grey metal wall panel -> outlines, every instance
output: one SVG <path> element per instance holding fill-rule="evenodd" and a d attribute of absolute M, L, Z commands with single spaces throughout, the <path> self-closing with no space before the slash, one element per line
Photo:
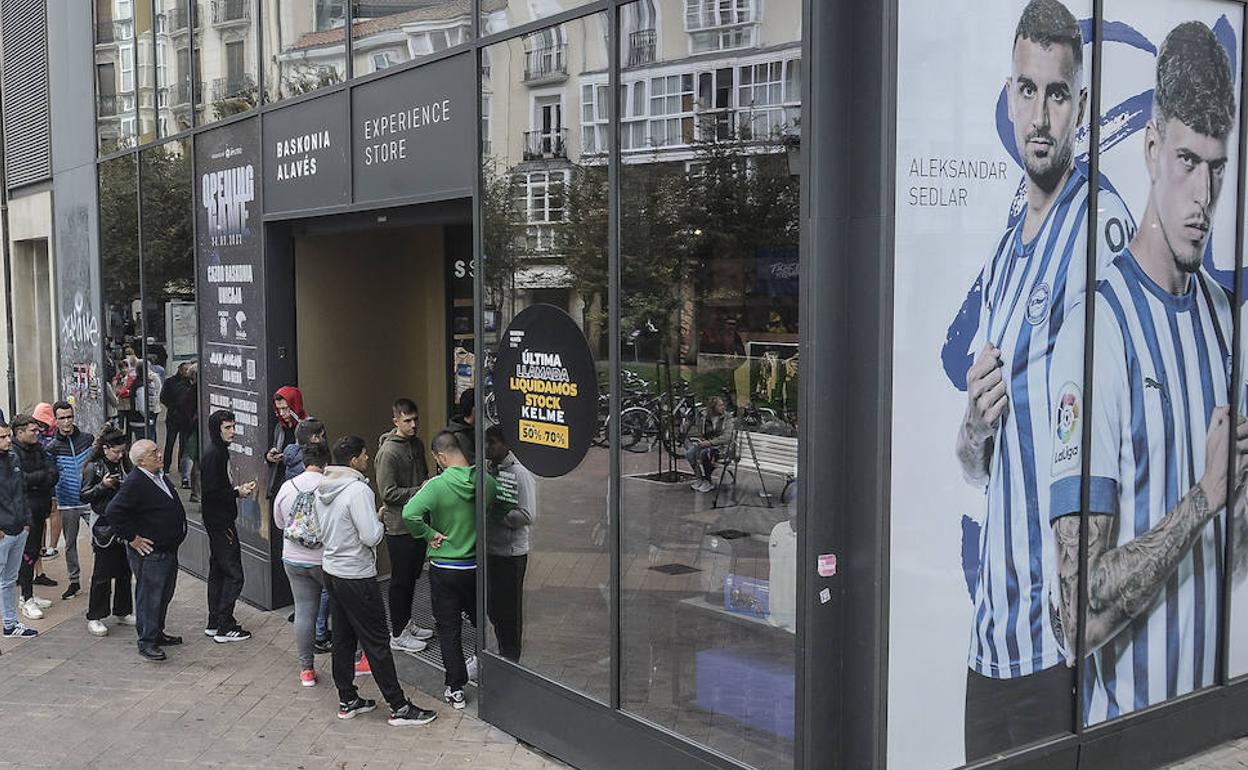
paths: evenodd
<path fill-rule="evenodd" d="M 47 7 L 44 0 L 0 0 L 0 48 L 3 58 L 0 74 L 4 97 L 4 151 L 7 164 L 7 184 L 11 188 L 49 178 L 51 174 L 51 122 L 49 102 Z"/>

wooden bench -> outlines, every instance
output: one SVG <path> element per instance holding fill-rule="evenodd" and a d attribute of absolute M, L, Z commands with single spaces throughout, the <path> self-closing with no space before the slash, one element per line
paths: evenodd
<path fill-rule="evenodd" d="M 717 507 L 719 493 L 725 474 L 731 475 L 734 488 L 740 467 L 743 463 L 747 470 L 752 469 L 758 473 L 761 487 L 760 495 L 767 500 L 768 507 L 772 507 L 772 496 L 767 490 L 763 474 L 779 476 L 785 480 L 779 499 L 784 501 L 789 488 L 796 479 L 798 470 L 798 438 L 748 431 L 739 431 L 730 455 L 721 473 L 712 507 Z"/>

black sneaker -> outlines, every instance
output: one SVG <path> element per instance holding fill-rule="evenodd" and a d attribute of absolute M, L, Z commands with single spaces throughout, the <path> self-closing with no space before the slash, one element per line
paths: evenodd
<path fill-rule="evenodd" d="M 237 625 L 233 628 L 223 632 L 220 631 L 213 637 L 215 642 L 220 643 L 238 642 L 245 641 L 251 638 L 252 634 L 241 627 Z"/>
<path fill-rule="evenodd" d="M 332 652 L 332 641 L 328 638 L 323 640 L 314 640 L 314 651 L 318 654 L 324 654 Z"/>
<path fill-rule="evenodd" d="M 63 593 L 61 598 L 64 600 L 68 600 L 74 597 L 80 593 L 81 587 L 78 582 L 71 582 Z"/>
<path fill-rule="evenodd" d="M 420 708 L 410 702 L 406 703 L 398 709 L 392 709 L 388 722 L 392 726 L 411 725 L 423 725 L 432 722 L 437 716 L 436 712 Z"/>
<path fill-rule="evenodd" d="M 42 573 L 33 579 L 33 584 L 48 587 L 53 587 L 59 584 L 56 580 L 49 578 L 46 573 Z"/>
<path fill-rule="evenodd" d="M 338 714 L 338 719 L 352 719 L 358 714 L 367 713 L 376 709 L 376 701 L 357 697 L 350 702 L 340 702 Z"/>

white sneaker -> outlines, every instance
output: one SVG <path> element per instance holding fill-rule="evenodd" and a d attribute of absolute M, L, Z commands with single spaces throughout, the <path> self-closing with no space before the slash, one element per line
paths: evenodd
<path fill-rule="evenodd" d="M 694 491 L 701 491 L 701 487 L 704 480 L 698 477 L 694 482 L 690 484 L 690 489 Z"/>
<path fill-rule="evenodd" d="M 448 685 L 444 692 L 444 700 L 456 710 L 461 710 L 465 708 L 466 704 L 466 700 L 465 695 L 462 689 L 452 690 Z"/>
<path fill-rule="evenodd" d="M 137 624 L 137 617 L 132 613 L 124 616 L 118 615 L 114 617 L 117 623 L 121 625 L 134 626 Z"/>
<path fill-rule="evenodd" d="M 418 653 L 426 649 L 427 643 L 409 635 L 405 631 L 398 636 L 392 636 L 390 639 L 390 649 L 410 653 Z"/>
<path fill-rule="evenodd" d="M 36 596 L 32 596 L 32 599 L 40 609 L 46 609 L 51 607 L 53 603 L 52 601 L 41 597 Z"/>
<path fill-rule="evenodd" d="M 33 597 L 21 603 L 21 614 L 28 619 L 37 620 L 44 618 L 44 614 Z"/>
<path fill-rule="evenodd" d="M 411 636 L 418 640 L 427 642 L 428 640 L 432 639 L 434 635 L 434 630 L 417 626 L 414 619 L 407 624 L 403 633 Z"/>
<path fill-rule="evenodd" d="M 479 665 L 477 655 L 473 655 L 467 659 L 466 664 L 468 678 L 471 683 L 478 683 Z"/>
<path fill-rule="evenodd" d="M 108 628 L 101 620 L 95 619 L 87 621 L 87 628 L 89 633 L 94 636 L 101 637 L 107 636 L 109 632 Z"/>

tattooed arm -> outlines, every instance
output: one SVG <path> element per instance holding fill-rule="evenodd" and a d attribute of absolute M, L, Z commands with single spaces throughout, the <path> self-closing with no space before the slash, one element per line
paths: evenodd
<path fill-rule="evenodd" d="M 996 431 L 1009 403 L 1005 382 L 1001 372 L 1001 351 L 987 344 L 967 373 L 967 386 L 968 402 L 966 414 L 958 432 L 956 444 L 956 453 L 965 478 L 970 483 L 982 486 L 987 484 Z"/>
<path fill-rule="evenodd" d="M 1088 653 L 1098 649 L 1150 606 L 1199 536 L 1203 528 L 1225 505 L 1229 442 L 1229 410 L 1224 407 L 1214 411 L 1206 443 L 1206 471 L 1200 482 L 1148 532 L 1116 548 L 1118 518 L 1095 512 L 1088 519 L 1087 615 L 1084 623 Z M 1061 600 L 1061 615 L 1069 652 L 1077 649 L 1080 516 L 1068 515 L 1054 521 Z"/>

